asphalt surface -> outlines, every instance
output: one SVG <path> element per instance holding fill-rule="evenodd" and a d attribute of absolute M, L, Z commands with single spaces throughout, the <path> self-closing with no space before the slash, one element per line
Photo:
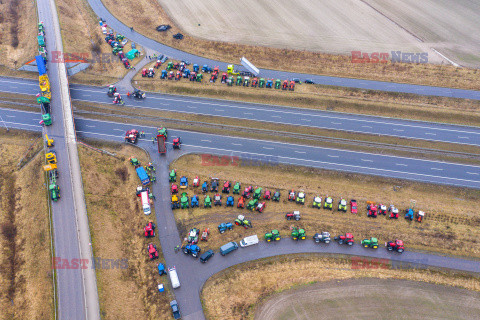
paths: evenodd
<path fill-rule="evenodd" d="M 467 187 L 480 189 L 480 167 L 461 164 L 375 154 L 285 143 L 234 137 L 236 138 L 178 130 L 170 130 L 171 135 L 178 135 L 182 137 L 183 144 L 189 152 L 209 153 L 238 156 L 247 160 L 262 161 L 274 165 L 278 163 L 308 166 L 327 169 L 418 181 Z M 127 129 L 138 126 L 127 124 L 94 120 L 83 119 L 76 117 L 75 122 L 77 133 L 85 137 L 113 140 L 122 142 Z M 29 127 L 34 129 L 37 121 L 36 114 L 27 112 L 0 108 L 0 113 L 6 121 L 7 125 L 24 129 Z M 156 129 L 143 127 L 148 137 L 152 136 Z"/>
<path fill-rule="evenodd" d="M 155 130 L 154 128 L 141 128 L 146 131 L 147 139 L 139 140 L 139 145 L 149 152 L 157 169 L 158 182 L 153 189 L 156 199 L 157 233 L 161 242 L 163 253 L 167 267 L 176 267 L 181 285 L 179 289 L 174 289 L 175 297 L 179 304 L 184 319 L 189 320 L 205 319 L 200 299 L 201 290 L 206 280 L 217 272 L 234 265 L 256 259 L 294 253 L 326 253 L 387 259 L 379 262 L 384 263 L 391 263 L 394 267 L 403 268 L 413 267 L 418 268 L 438 267 L 476 273 L 480 273 L 480 264 L 476 261 L 416 252 L 407 251 L 402 254 L 392 253 L 383 249 L 375 250 L 366 249 L 357 244 L 353 247 L 343 246 L 333 243 L 328 245 L 322 244 L 316 244 L 311 240 L 297 242 L 290 239 L 283 239 L 278 243 L 263 243 L 247 248 L 240 248 L 227 256 L 223 257 L 217 253 L 208 263 L 202 264 L 197 260 L 182 253 L 174 253 L 173 248 L 180 243 L 183 236 L 178 233 L 173 212 L 170 207 L 168 176 L 168 163 L 181 154 L 205 151 L 222 154 L 236 154 L 253 157 L 253 154 L 226 151 L 225 149 L 216 149 L 207 143 L 216 139 L 217 144 L 229 143 L 233 146 L 239 146 L 247 149 L 253 143 L 257 149 L 264 143 L 263 147 L 272 144 L 268 142 L 253 142 L 246 139 L 238 139 L 233 142 L 231 138 L 172 130 L 169 130 L 170 139 L 180 134 L 184 143 L 182 152 L 172 151 L 169 143 L 167 157 L 159 157 L 155 144 L 147 140 Z M 123 141 L 124 132 L 132 127 L 131 125 L 81 119 L 76 119 L 76 127 L 79 136 L 119 142 Z M 37 122 L 36 114 L 28 112 L 5 109 L 0 109 L 0 114 L 5 120 L 7 125 L 12 128 L 37 131 L 41 129 Z M 316 232 L 323 230 L 306 230 L 309 238 Z M 312 165 L 308 161 L 298 159 L 299 164 Z M 167 278 L 160 278 L 160 282 L 168 282 Z M 475 167 L 476 172 L 480 175 L 480 167 Z M 480 176 L 475 182 L 480 185 Z M 303 146 L 292 146 L 294 150 Z M 307 155 L 306 151 L 303 156 Z"/>
<path fill-rule="evenodd" d="M 480 100 L 480 91 L 417 85 L 377 81 L 336 77 L 323 76 L 264 69 L 260 69 L 260 76 L 265 78 L 284 79 L 300 78 L 302 80 L 311 79 L 317 84 L 364 89 L 418 94 L 423 95 L 439 96 L 461 98 Z M 144 47 L 149 48 L 176 60 L 186 60 L 192 63 L 196 63 L 200 65 L 219 66 L 221 70 L 226 70 L 228 63 L 209 59 L 185 52 L 165 45 L 157 42 L 138 33 L 130 30 L 130 26 L 126 26 L 117 19 L 106 9 L 101 0 L 88 0 L 88 2 L 97 16 L 103 18 L 112 29 Z M 245 57 L 254 64 L 255 64 L 255 57 Z M 156 25 L 152 25 L 152 33 L 157 32 L 155 29 Z M 240 56 L 237 61 L 231 62 L 239 65 Z M 243 68 L 239 67 L 240 71 Z"/>
<path fill-rule="evenodd" d="M 146 99 L 142 100 L 125 98 L 125 104 L 130 107 L 152 109 L 198 115 L 215 116 L 241 120 L 252 120 L 270 123 L 309 127 L 323 129 L 345 131 L 366 134 L 390 136 L 394 137 L 480 146 L 480 128 L 455 125 L 361 115 L 278 106 L 191 97 L 164 94 L 148 93 Z M 113 100 L 106 95 L 107 88 L 70 84 L 70 92 L 72 100 L 110 104 Z M 0 91 L 24 94 L 38 94 L 38 84 L 31 80 L 0 77 Z"/>
<path fill-rule="evenodd" d="M 54 123 L 46 128 L 46 132 L 50 138 L 54 139 L 57 156 L 57 163 L 59 175 L 57 182 L 60 188 L 61 199 L 57 202 L 52 202 L 53 237 L 56 257 L 66 259 L 70 262 L 74 259 L 81 259 L 77 234 L 77 223 L 75 214 L 73 190 L 71 181 L 69 161 L 67 151 L 66 132 L 64 126 L 64 116 L 60 97 L 61 92 L 58 68 L 58 64 L 48 63 L 48 74 L 51 86 L 52 99 L 51 104 L 51 114 Z M 56 277 L 57 315 L 59 319 L 86 319 L 85 298 L 82 270 L 78 269 L 56 269 Z M 52 23 L 53 19 L 49 0 L 42 0 L 37 2 L 39 20 L 44 22 L 46 31 L 46 43 L 48 52 L 56 51 L 58 47 L 55 40 L 55 34 Z M 41 116 L 38 112 L 30 115 L 31 123 L 37 124 L 37 130 L 41 130 L 39 123 Z M 37 92 L 39 91 L 37 82 Z"/>

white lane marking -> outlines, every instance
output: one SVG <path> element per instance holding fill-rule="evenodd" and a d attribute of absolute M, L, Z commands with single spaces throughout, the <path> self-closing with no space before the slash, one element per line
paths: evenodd
<path fill-rule="evenodd" d="M 327 155 L 328 157 L 335 158 L 339 158 L 339 156 L 337 155 Z"/>
<path fill-rule="evenodd" d="M 238 146 L 242 146 L 242 144 L 236 143 L 232 143 L 232 145 Z"/>
<path fill-rule="evenodd" d="M 114 128 L 113 130 L 118 131 L 124 132 L 126 130 Z"/>
<path fill-rule="evenodd" d="M 361 161 L 368 162 L 373 162 L 373 160 L 367 159 L 361 159 Z"/>
<path fill-rule="evenodd" d="M 211 142 L 211 140 L 206 140 L 202 139 L 201 141 L 206 142 Z"/>
<path fill-rule="evenodd" d="M 86 125 L 86 127 L 94 128 L 97 126 L 91 125 Z"/>
<path fill-rule="evenodd" d="M 426 132 L 425 135 L 431 135 L 436 136 L 436 134 L 434 133 Z"/>
<path fill-rule="evenodd" d="M 194 109 L 198 108 L 197 107 L 193 106 L 187 106 L 187 108 Z"/>
<path fill-rule="evenodd" d="M 362 126 L 362 128 L 373 128 L 370 126 Z"/>
<path fill-rule="evenodd" d="M 243 113 L 246 114 L 253 115 L 253 113 L 249 113 L 245 112 Z"/>
<path fill-rule="evenodd" d="M 337 125 L 341 125 L 343 123 L 337 122 L 330 122 L 333 124 Z"/>
<path fill-rule="evenodd" d="M 479 173 L 471 172 L 465 172 L 468 174 L 475 175 L 479 175 Z"/>
<path fill-rule="evenodd" d="M 226 110 L 220 109 L 214 109 L 215 111 L 219 112 L 223 112 Z"/>
<path fill-rule="evenodd" d="M 296 150 L 293 152 L 301 154 L 306 154 L 306 152 L 302 151 L 296 151 Z"/>
<path fill-rule="evenodd" d="M 433 168 L 432 166 L 431 170 L 443 171 L 443 169 L 439 168 Z"/>
<path fill-rule="evenodd" d="M 407 167 L 409 165 L 398 163 L 395 164 L 399 166 L 403 166 Z"/>
<path fill-rule="evenodd" d="M 17 86 L 10 86 L 11 88 L 15 88 L 16 90 Z"/>
<path fill-rule="evenodd" d="M 85 94 L 82 96 L 88 97 L 92 96 L 90 95 Z"/>
<path fill-rule="evenodd" d="M 270 117 L 274 118 L 281 118 L 281 116 L 275 115 Z"/>
<path fill-rule="evenodd" d="M 457 138 L 464 139 L 469 139 L 469 137 L 460 136 Z"/>
<path fill-rule="evenodd" d="M 6 117 L 10 118 L 14 118 L 17 116 L 11 115 L 6 115 Z"/>
<path fill-rule="evenodd" d="M 307 119 L 301 119 L 301 121 L 311 122 L 311 120 Z"/>
<path fill-rule="evenodd" d="M 399 129 L 393 129 L 393 131 L 399 132 L 403 132 L 405 130 Z"/>
<path fill-rule="evenodd" d="M 263 149 L 271 150 L 275 149 L 272 147 L 263 147 Z"/>

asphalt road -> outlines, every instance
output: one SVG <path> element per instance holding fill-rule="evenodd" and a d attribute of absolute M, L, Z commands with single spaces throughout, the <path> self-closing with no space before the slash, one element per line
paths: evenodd
<path fill-rule="evenodd" d="M 125 98 L 126 106 L 138 108 L 153 109 L 199 115 L 216 116 L 241 120 L 252 120 L 271 123 L 291 125 L 352 132 L 356 133 L 391 136 L 395 137 L 480 146 L 480 128 L 455 125 L 389 118 L 296 108 L 281 106 L 276 106 L 220 100 L 152 93 L 148 93 L 146 99 L 142 100 Z M 106 95 L 106 88 L 71 84 L 70 91 L 72 100 L 111 104 L 112 99 Z M 36 94 L 38 90 L 38 84 L 31 80 L 0 77 L 0 91 L 25 94 Z"/>
<path fill-rule="evenodd" d="M 244 159 L 267 162 L 273 165 L 279 163 L 299 165 L 335 170 L 403 179 L 467 187 L 480 189 L 480 167 L 461 164 L 366 153 L 328 148 L 316 147 L 234 137 L 236 138 L 179 130 L 170 130 L 172 136 L 178 135 L 182 137 L 183 144 L 189 152 L 209 153 L 238 156 Z M 127 129 L 131 129 L 134 125 L 76 118 L 75 123 L 77 133 L 85 137 L 106 139 L 122 142 Z M 34 129 L 37 121 L 36 115 L 32 113 L 6 109 L 0 109 L 0 113 L 6 121 L 7 125 L 23 129 L 29 126 Z M 151 137 L 156 129 L 144 127 L 147 137 Z"/>
<path fill-rule="evenodd" d="M 264 69 L 260 69 L 260 76 L 267 78 L 290 79 L 294 78 L 307 79 L 312 79 L 318 84 L 365 89 L 418 94 L 421 95 L 426 95 L 450 97 L 480 100 L 480 91 L 457 89 L 397 83 L 357 79 L 325 76 L 304 74 L 273 70 Z M 126 26 L 118 20 L 106 9 L 101 0 L 88 0 L 88 2 L 97 16 L 103 18 L 112 29 L 144 47 L 152 49 L 159 53 L 164 54 L 171 58 L 178 60 L 184 60 L 201 65 L 207 64 L 210 66 L 219 66 L 221 70 L 226 70 L 226 67 L 229 63 L 212 60 L 181 51 L 157 42 L 138 33 L 130 30 L 130 26 Z M 255 64 L 255 57 L 246 57 L 254 64 Z M 155 29 L 156 25 L 152 25 L 152 33 L 157 32 Z M 238 57 L 239 61 L 229 62 L 238 64 L 241 57 Z"/>
<path fill-rule="evenodd" d="M 61 199 L 57 202 L 52 202 L 53 237 L 56 257 L 66 259 L 70 262 L 74 259 L 81 259 L 77 235 L 77 223 L 75 214 L 73 190 L 71 182 L 69 161 L 67 151 L 66 133 L 64 126 L 64 116 L 60 97 L 61 91 L 57 64 L 48 63 L 48 75 L 50 80 L 52 97 L 51 110 L 53 125 L 45 128 L 49 137 L 54 139 L 57 153 L 57 163 L 59 175 L 57 182 L 60 188 Z M 56 291 L 58 319 L 86 319 L 85 304 L 85 297 L 82 270 L 78 269 L 56 269 Z M 53 25 L 53 19 L 49 0 L 37 1 L 39 21 L 44 21 L 46 32 L 46 42 L 48 53 L 57 50 Z M 39 123 L 41 116 L 38 112 L 29 115 L 31 122 L 37 124 L 37 130 L 41 130 Z M 37 82 L 37 92 L 39 91 Z"/>

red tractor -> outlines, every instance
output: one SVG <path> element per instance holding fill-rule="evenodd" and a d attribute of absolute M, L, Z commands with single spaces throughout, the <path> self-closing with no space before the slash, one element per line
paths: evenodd
<path fill-rule="evenodd" d="M 296 197 L 296 194 L 294 190 L 292 189 L 289 194 L 288 197 L 288 201 L 295 201 Z"/>
<path fill-rule="evenodd" d="M 199 179 L 197 175 L 193 180 L 193 187 L 199 187 Z"/>
<path fill-rule="evenodd" d="M 162 64 L 161 60 L 157 60 L 154 66 L 154 68 L 158 69 Z"/>
<path fill-rule="evenodd" d="M 125 142 L 128 142 L 134 144 L 137 142 L 138 137 L 139 133 L 138 130 L 134 129 L 130 130 L 128 130 L 125 135 Z"/>
<path fill-rule="evenodd" d="M 295 81 L 291 80 L 293 81 L 290 81 L 289 89 L 290 91 L 294 91 L 295 85 Z"/>
<path fill-rule="evenodd" d="M 405 250 L 403 241 L 396 239 L 398 240 L 386 242 L 385 245 L 388 251 L 395 251 L 399 253 L 403 253 L 404 251 Z"/>
<path fill-rule="evenodd" d="M 226 83 L 227 77 L 227 73 L 223 73 L 221 79 L 221 83 Z"/>
<path fill-rule="evenodd" d="M 256 212 L 257 211 L 261 213 L 263 212 L 266 207 L 266 202 L 261 202 L 260 204 L 259 202 L 256 208 Z"/>
<path fill-rule="evenodd" d="M 239 197 L 238 201 L 237 208 L 239 208 L 243 209 L 245 206 L 245 199 L 242 195 L 241 197 Z"/>
<path fill-rule="evenodd" d="M 196 72 L 192 72 L 189 79 L 191 81 L 195 81 L 197 77 L 197 73 Z"/>
<path fill-rule="evenodd" d="M 177 69 L 178 71 L 179 67 L 179 63 L 177 62 L 176 62 L 173 64 L 173 69 Z"/>
<path fill-rule="evenodd" d="M 415 221 L 420 222 L 422 222 L 423 219 L 425 214 L 423 211 L 418 211 L 415 215 Z"/>
<path fill-rule="evenodd" d="M 382 215 L 386 215 L 387 211 L 387 209 L 386 205 L 380 204 L 378 206 L 378 214 Z"/>
<path fill-rule="evenodd" d="M 212 74 L 210 78 L 210 82 L 213 83 L 215 83 L 217 78 L 217 75 L 216 74 Z"/>
<path fill-rule="evenodd" d="M 205 229 L 202 234 L 201 239 L 201 241 L 208 241 L 208 237 L 210 233 L 209 228 L 205 228 Z"/>
<path fill-rule="evenodd" d="M 181 139 L 182 138 L 178 137 L 174 139 L 173 139 L 172 143 L 173 149 L 180 149 L 181 147 Z"/>
<path fill-rule="evenodd" d="M 143 68 L 141 73 L 142 77 L 147 77 L 147 69 L 145 68 Z"/>
<path fill-rule="evenodd" d="M 394 205 L 390 205 L 389 209 L 388 207 L 389 217 L 391 219 L 398 219 L 399 215 L 399 210 Z"/>
<path fill-rule="evenodd" d="M 252 81 L 251 86 L 253 87 L 257 87 L 258 85 L 258 78 L 253 78 Z"/>
<path fill-rule="evenodd" d="M 352 233 L 347 233 L 344 235 L 340 235 L 334 238 L 335 241 L 338 241 L 339 244 L 346 244 L 350 246 L 352 246 L 354 243 L 354 238 Z"/>
<path fill-rule="evenodd" d="M 177 80 L 177 81 L 181 79 L 182 75 L 183 74 L 179 71 L 177 71 L 175 76 L 175 80 Z"/>
<path fill-rule="evenodd" d="M 377 218 L 377 207 L 373 202 L 369 201 L 367 201 L 367 215 L 368 217 Z"/>
<path fill-rule="evenodd" d="M 171 187 L 171 194 L 177 194 L 178 192 L 178 186 L 176 184 L 172 184 Z"/>
<path fill-rule="evenodd" d="M 221 200 L 222 196 L 221 195 L 217 193 L 217 194 L 214 195 L 214 206 L 220 206 L 222 205 Z"/>
<path fill-rule="evenodd" d="M 284 80 L 282 85 L 282 89 L 285 90 L 287 90 L 288 86 L 288 80 Z"/>
<path fill-rule="evenodd" d="M 168 80 L 172 80 L 174 77 L 174 72 L 172 71 L 170 71 L 168 75 Z"/>
<path fill-rule="evenodd" d="M 271 198 L 271 191 L 269 190 L 265 190 L 265 192 L 263 198 L 266 200 L 270 200 Z"/>
<path fill-rule="evenodd" d="M 150 260 L 153 260 L 158 258 L 159 256 L 158 251 L 155 244 L 150 243 L 147 248 Z"/>
<path fill-rule="evenodd" d="M 155 224 L 152 222 L 148 222 L 144 228 L 144 234 L 146 238 L 155 237 Z"/>
<path fill-rule="evenodd" d="M 222 189 L 222 193 L 224 193 L 229 194 L 230 192 L 231 185 L 230 181 L 224 181 L 223 187 Z"/>
<path fill-rule="evenodd" d="M 286 220 L 294 220 L 299 221 L 301 218 L 300 212 L 298 211 L 293 211 L 295 212 L 290 212 L 285 215 Z"/>
<path fill-rule="evenodd" d="M 242 194 L 242 197 L 246 198 L 244 199 L 249 199 L 251 196 L 253 192 L 253 186 L 249 186 L 245 188 Z"/>
<path fill-rule="evenodd" d="M 212 73 L 214 75 L 217 77 L 218 77 L 219 71 L 219 67 L 217 66 L 215 66 Z"/>

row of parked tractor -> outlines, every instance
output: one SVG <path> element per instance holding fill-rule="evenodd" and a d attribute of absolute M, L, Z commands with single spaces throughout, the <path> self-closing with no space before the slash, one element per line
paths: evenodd
<path fill-rule="evenodd" d="M 112 48 L 112 54 L 118 57 L 126 69 L 131 69 L 132 67 L 129 61 L 140 55 L 140 51 L 136 49 L 135 43 L 131 42 L 131 48 L 128 52 L 124 53 L 124 47 L 128 41 L 123 35 L 119 34 L 114 34 L 113 29 L 108 29 L 108 25 L 102 20 L 100 20 L 99 23 L 101 30 L 105 37 L 104 39 L 107 44 Z"/>
<path fill-rule="evenodd" d="M 279 190 L 273 192 L 268 189 L 264 190 L 260 187 L 246 186 L 242 192 L 241 182 L 236 182 L 232 185 L 231 181 L 224 181 L 222 186 L 217 178 L 211 178 L 210 182 L 204 181 L 201 188 L 204 195 L 203 208 L 212 208 L 212 201 L 214 206 L 222 206 L 222 195 L 227 193 L 225 206 L 229 207 L 246 208 L 253 211 L 263 212 L 266 207 L 266 202 L 261 200 L 271 200 L 276 202 L 280 201 L 281 194 Z M 172 209 L 182 208 L 181 209 L 200 207 L 199 196 L 195 194 L 189 199 L 186 189 L 188 188 L 188 179 L 185 175 L 181 177 L 179 186 L 175 183 L 177 179 L 176 170 L 172 169 L 169 176 L 169 182 L 171 183 L 172 205 Z M 376 218 L 380 215 L 386 216 L 392 219 L 398 219 L 400 215 L 399 209 L 393 205 L 387 206 L 381 203 L 379 204 L 371 201 L 367 201 L 367 217 Z M 328 196 L 324 198 L 318 195 L 313 198 L 312 204 L 312 208 L 334 210 L 334 201 L 332 197 Z M 347 212 L 349 205 L 351 213 L 358 214 L 358 207 L 356 199 L 352 199 L 348 202 L 343 198 L 338 201 L 336 210 L 340 212 Z M 291 190 L 288 195 L 288 201 L 294 202 L 301 205 L 305 205 L 306 199 L 306 194 L 302 191 Z M 422 222 L 425 215 L 424 211 L 415 211 L 412 207 L 405 210 L 405 219 Z M 200 181 L 197 175 L 193 181 L 193 188 L 200 188 Z M 291 217 L 298 221 L 300 214 L 295 215 L 290 213 Z M 235 204 L 234 194 L 241 195 L 237 199 L 237 203 Z M 206 193 L 214 192 L 213 199 Z M 184 190 L 181 194 L 180 200 L 179 198 L 180 190 Z M 218 192 L 221 187 L 221 194 Z M 233 195 L 229 195 L 231 191 Z"/>
<path fill-rule="evenodd" d="M 200 70 L 199 64 L 193 64 L 191 70 L 189 67 L 190 63 L 187 61 L 177 62 L 169 61 L 167 64 L 165 69 L 160 72 L 160 79 L 176 80 L 187 79 L 193 82 L 200 82 L 203 80 L 204 74 L 209 74 L 209 81 L 214 83 L 220 78 L 220 82 L 231 86 L 235 85 L 238 86 L 281 89 L 286 90 L 294 91 L 295 85 L 298 81 L 294 79 L 292 80 L 268 79 L 255 77 L 254 75 L 249 72 L 237 72 L 232 64 L 227 66 L 227 72 L 223 72 L 220 76 L 220 71 L 218 65 L 213 68 L 207 65 L 203 65 Z M 156 71 L 155 69 L 159 69 L 168 59 L 168 57 L 161 54 L 152 68 L 144 68 L 141 72 L 142 77 L 154 78 Z"/>

